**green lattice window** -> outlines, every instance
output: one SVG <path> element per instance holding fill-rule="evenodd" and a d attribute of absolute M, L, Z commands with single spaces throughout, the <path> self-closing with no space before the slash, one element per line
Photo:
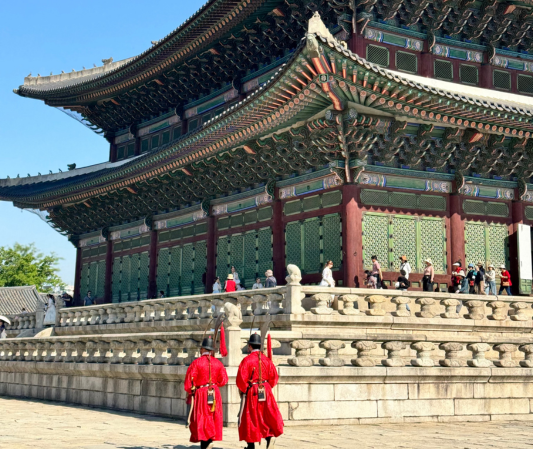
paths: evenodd
<path fill-rule="evenodd" d="M 460 81 L 466 84 L 477 85 L 478 83 L 478 69 L 476 66 L 461 64 L 459 72 L 460 74 Z"/>
<path fill-rule="evenodd" d="M 452 62 L 443 60 L 434 60 L 434 74 L 435 78 L 449 81 L 453 81 L 453 66 Z"/>
<path fill-rule="evenodd" d="M 418 69 L 417 65 L 418 59 L 416 54 L 400 51 L 396 51 L 396 68 L 401 71 L 412 73 L 417 73 Z"/>
<path fill-rule="evenodd" d="M 523 75 L 519 74 L 517 78 L 517 83 L 518 91 L 522 93 L 533 94 L 533 77 L 531 76 Z"/>
<path fill-rule="evenodd" d="M 389 50 L 385 47 L 378 46 L 374 45 L 367 45 L 367 56 L 366 58 L 369 62 L 386 67 L 388 67 L 389 63 Z"/>
<path fill-rule="evenodd" d="M 509 208 L 506 203 L 498 202 L 488 202 L 473 200 L 463 200 L 463 209 L 466 214 L 473 215 L 483 215 L 503 217 L 509 217 Z"/>
<path fill-rule="evenodd" d="M 528 220 L 533 220 L 533 206 L 529 206 L 525 207 L 525 215 Z"/>
<path fill-rule="evenodd" d="M 493 73 L 493 84 L 495 88 L 509 90 L 511 89 L 511 75 L 509 72 L 505 71 L 498 70 L 494 70 Z"/>
<path fill-rule="evenodd" d="M 446 199 L 443 197 L 435 195 L 414 194 L 401 192 L 393 192 L 382 190 L 366 189 L 362 189 L 361 194 L 361 202 L 368 205 L 387 206 L 392 206 L 396 208 L 402 208 L 424 210 L 446 210 Z"/>
<path fill-rule="evenodd" d="M 383 271 L 399 271 L 399 256 L 406 255 L 414 272 L 422 272 L 424 265 L 423 261 L 428 258 L 432 260 L 436 273 L 446 273 L 446 247 L 444 219 L 427 217 L 373 213 L 368 212 L 363 215 L 363 253 L 365 270 L 372 267 L 371 256 L 376 255 Z"/>
<path fill-rule="evenodd" d="M 321 217 L 317 217 L 301 221 L 287 223 L 285 230 L 286 252 L 286 264 L 294 264 L 298 266 L 304 274 L 317 273 L 321 272 L 323 265 L 326 260 L 332 260 L 334 264 L 333 270 L 340 270 L 342 263 L 342 243 L 341 220 L 339 214 L 331 214 Z"/>
<path fill-rule="evenodd" d="M 483 222 L 471 222 L 467 221 L 465 224 L 465 255 L 466 263 L 472 263 L 476 264 L 480 262 L 484 263 L 485 268 L 490 263 L 499 266 L 503 264 L 508 265 L 509 261 L 508 246 L 508 229 L 506 224 L 495 224 Z"/>
<path fill-rule="evenodd" d="M 342 193 L 339 189 L 334 191 L 328 192 L 318 195 L 310 196 L 302 199 L 287 201 L 284 205 L 284 215 L 292 215 L 315 210 L 339 205 L 342 203 Z"/>
<path fill-rule="evenodd" d="M 106 267 L 105 260 L 100 260 L 102 261 L 87 263 L 82 265 L 82 269 L 80 281 L 80 293 L 83 298 L 86 295 L 87 291 L 91 291 L 94 298 L 103 298 L 105 295 L 105 275 Z"/>

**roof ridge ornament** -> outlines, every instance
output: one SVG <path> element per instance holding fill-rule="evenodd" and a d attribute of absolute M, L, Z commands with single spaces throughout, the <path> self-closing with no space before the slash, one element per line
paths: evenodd
<path fill-rule="evenodd" d="M 308 34 L 315 34 L 321 36 L 329 42 L 330 41 L 333 43 L 338 42 L 328 29 L 322 20 L 320 15 L 317 10 L 309 21 Z"/>

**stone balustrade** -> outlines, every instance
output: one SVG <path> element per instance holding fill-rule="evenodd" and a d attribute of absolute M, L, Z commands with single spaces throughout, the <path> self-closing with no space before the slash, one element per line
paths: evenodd
<path fill-rule="evenodd" d="M 43 323 L 44 315 L 42 315 L 40 321 L 38 316 L 38 312 L 34 312 L 32 313 L 28 313 L 12 315 L 7 315 L 7 317 L 11 322 L 11 324 L 6 325 L 6 332 L 9 337 L 13 337 L 18 335 L 26 331 L 34 331 L 43 328 Z"/>
<path fill-rule="evenodd" d="M 523 344 L 511 343 L 471 343 L 454 341 L 446 342 L 395 340 L 386 341 L 380 340 L 361 340 L 351 341 L 342 339 L 318 341 L 314 340 L 298 339 L 288 342 L 293 351 L 293 356 L 286 358 L 288 365 L 297 367 L 326 366 L 338 367 L 351 364 L 357 367 L 373 367 L 379 364 L 386 367 L 434 367 L 457 368 L 462 367 L 485 368 L 489 367 L 510 368 L 520 367 L 529 368 L 533 367 L 533 345 L 528 343 Z M 312 351 L 318 347 L 325 350 L 325 357 L 321 357 Z M 488 352 L 500 354 L 492 360 L 485 358 Z M 355 349 L 355 354 L 352 350 L 343 354 L 342 349 L 350 347 Z M 282 333 L 278 331 L 276 339 Z"/>
<path fill-rule="evenodd" d="M 101 335 L 79 337 L 21 338 L 0 340 L 0 361 L 24 361 L 58 363 L 94 363 L 148 365 L 181 365 L 188 364 L 196 357 L 204 332 L 185 332 L 183 333 L 165 333 Z"/>

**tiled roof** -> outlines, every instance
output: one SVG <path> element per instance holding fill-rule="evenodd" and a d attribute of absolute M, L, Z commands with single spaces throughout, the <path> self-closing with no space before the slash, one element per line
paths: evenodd
<path fill-rule="evenodd" d="M 3 315 L 17 314 L 21 312 L 23 307 L 29 312 L 35 312 L 37 308 L 37 304 L 40 302 L 45 303 L 45 295 L 41 295 L 37 290 L 35 286 L 23 286 L 21 287 L 0 287 L 0 314 Z"/>

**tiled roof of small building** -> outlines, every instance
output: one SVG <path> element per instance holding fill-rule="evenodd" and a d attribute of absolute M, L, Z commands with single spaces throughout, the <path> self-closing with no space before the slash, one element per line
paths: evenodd
<path fill-rule="evenodd" d="M 24 307 L 29 312 L 35 312 L 37 309 L 38 302 L 45 303 L 45 295 L 38 292 L 35 286 L 23 286 L 19 287 L 0 287 L 0 314 L 2 315 L 19 314 Z"/>

